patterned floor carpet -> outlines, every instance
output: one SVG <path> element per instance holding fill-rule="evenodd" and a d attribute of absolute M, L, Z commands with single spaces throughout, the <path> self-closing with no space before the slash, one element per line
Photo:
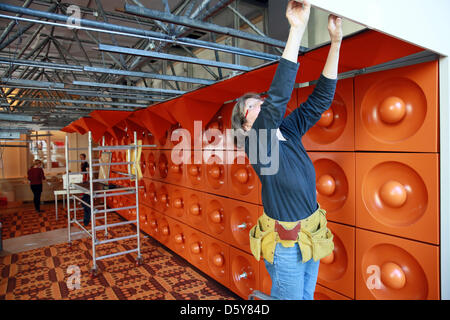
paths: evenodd
<path fill-rule="evenodd" d="M 91 277 L 90 272 L 92 266 L 91 251 L 91 240 L 87 238 L 74 241 L 71 248 L 66 243 L 42 248 L 7 256 L 0 258 L 0 300 L 60 299 L 103 300 L 169 299 L 176 300 L 211 300 L 240 299 L 221 285 L 195 269 L 183 259 L 174 254 L 154 240 L 141 233 L 141 254 L 144 262 L 138 267 L 135 262 L 136 254 L 133 253 L 99 261 L 98 265 L 100 272 L 96 277 Z M 134 239 L 100 245 L 97 255 L 102 255 L 135 248 L 137 243 Z M 110 229 L 110 234 L 115 237 L 123 236 L 133 233 L 134 226 L 126 225 Z M 9 235 L 17 234 L 17 230 L 24 232 L 23 228 L 16 228 L 24 218 L 15 220 L 17 224 L 10 224 L 16 231 L 6 230 Z M 40 222 L 33 221 L 33 225 L 37 224 L 39 228 L 56 227 L 57 223 L 40 226 Z M 28 213 L 26 219 L 36 215 Z M 38 230 L 37 226 L 26 230 Z M 118 216 L 113 220 L 123 219 Z"/>
<path fill-rule="evenodd" d="M 65 215 L 65 212 L 60 205 L 58 212 L 58 220 L 56 220 L 56 216 L 54 204 L 46 204 L 42 205 L 42 209 L 46 211 L 42 213 L 37 213 L 30 204 L 24 204 L 22 207 L 9 209 L 5 207 L 0 208 L 0 221 L 2 224 L 2 238 L 7 239 L 27 235 L 44 232 L 67 227 L 67 219 Z"/>

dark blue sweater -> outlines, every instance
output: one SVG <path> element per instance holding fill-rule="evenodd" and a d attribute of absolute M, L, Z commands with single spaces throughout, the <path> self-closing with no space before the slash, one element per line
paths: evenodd
<path fill-rule="evenodd" d="M 251 134 L 245 139 L 245 151 L 262 184 L 262 201 L 265 213 L 270 217 L 280 221 L 296 221 L 309 217 L 318 207 L 316 193 L 316 179 L 315 170 L 311 160 L 305 150 L 301 141 L 302 137 L 320 118 L 322 113 L 329 108 L 333 100 L 337 81 L 336 79 L 329 79 L 321 75 L 313 92 L 306 101 L 284 119 L 284 114 L 292 93 L 299 64 L 281 58 L 266 99 L 262 105 L 261 110 L 252 127 Z M 286 141 L 278 140 L 275 134 L 278 127 Z M 276 154 L 280 155 L 278 165 L 274 161 Z M 274 129 L 265 134 L 259 129 Z M 257 161 L 252 161 L 257 153 Z M 258 153 L 262 150 L 262 156 Z M 276 173 L 270 172 L 276 169 Z"/>

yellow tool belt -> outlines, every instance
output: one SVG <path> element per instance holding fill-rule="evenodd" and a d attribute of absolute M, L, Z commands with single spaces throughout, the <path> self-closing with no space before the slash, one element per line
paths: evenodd
<path fill-rule="evenodd" d="M 261 256 L 272 264 L 276 245 L 280 243 L 285 247 L 292 247 L 298 242 L 302 255 L 302 262 L 308 262 L 312 257 L 315 262 L 331 254 L 334 249 L 333 235 L 327 227 L 326 211 L 319 207 L 315 212 L 305 219 L 292 222 L 288 222 L 278 221 L 267 216 L 265 212 L 258 220 L 256 225 L 249 231 L 251 252 L 259 262 Z M 289 233 L 289 230 L 300 229 L 294 240 L 286 240 L 280 239 L 279 233 L 275 230 L 281 230 L 279 224 Z M 300 228 L 297 226 L 300 224 Z"/>

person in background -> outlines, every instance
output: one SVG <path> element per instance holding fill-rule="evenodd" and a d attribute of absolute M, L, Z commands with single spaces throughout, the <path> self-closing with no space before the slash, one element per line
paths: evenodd
<path fill-rule="evenodd" d="M 41 167 L 42 163 L 41 160 L 38 159 L 34 160 L 33 165 L 28 171 L 28 179 L 30 182 L 30 186 L 34 196 L 34 199 L 33 199 L 36 212 L 41 213 L 45 211 L 41 210 L 40 211 L 40 207 L 42 188 L 43 190 L 42 182 L 46 179 L 44 173 L 43 169 Z"/>
<path fill-rule="evenodd" d="M 82 153 L 81 155 L 80 153 L 80 160 L 82 160 L 81 165 L 81 172 L 85 172 L 87 173 L 83 173 L 83 182 L 87 182 L 89 180 L 89 176 L 87 172 L 88 172 L 89 166 L 88 160 L 87 162 L 86 159 L 86 154 Z"/>

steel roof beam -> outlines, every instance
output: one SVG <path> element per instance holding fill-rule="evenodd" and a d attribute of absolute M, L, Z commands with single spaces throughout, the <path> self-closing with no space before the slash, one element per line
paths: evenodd
<path fill-rule="evenodd" d="M 0 10 L 14 13 L 18 13 L 63 22 L 63 24 L 40 20 L 27 19 L 22 17 L 18 18 L 2 15 L 0 17 L 19 20 L 28 21 L 45 24 L 82 29 L 86 29 L 99 32 L 103 32 L 143 38 L 148 40 L 151 39 L 175 44 L 179 44 L 222 51 L 271 61 L 278 60 L 279 56 L 264 53 L 246 49 L 242 49 L 230 46 L 222 45 L 205 41 L 187 38 L 174 38 L 168 35 L 153 31 L 123 26 L 85 19 L 79 19 L 80 26 L 75 26 L 71 24 L 66 24 L 69 17 L 65 15 L 24 8 L 2 3 L 0 3 Z"/>
<path fill-rule="evenodd" d="M 206 31 L 222 34 L 247 40 L 265 44 L 282 48 L 285 46 L 285 42 L 267 37 L 268 36 L 255 35 L 231 28 L 219 26 L 218 25 L 207 22 L 200 21 L 183 16 L 177 16 L 170 13 L 153 10 L 147 8 L 131 5 L 125 3 L 125 12 L 158 20 L 172 23 Z"/>
<path fill-rule="evenodd" d="M 131 86 L 113 84 L 105 83 L 100 83 L 81 81 L 73 81 L 72 84 L 75 85 L 82 86 L 101 87 L 108 88 L 121 89 L 130 90 L 143 91 L 156 93 L 163 94 L 178 94 L 180 95 L 186 93 L 186 91 L 173 90 L 165 89 L 147 88 L 143 87 Z"/>
<path fill-rule="evenodd" d="M 98 50 L 119 53 L 125 53 L 127 54 L 141 56 L 159 59 L 175 61 L 197 64 L 214 67 L 219 67 L 227 69 L 242 71 L 246 72 L 252 69 L 249 67 L 227 63 L 223 63 L 215 61 L 202 59 L 198 59 L 189 57 L 150 51 L 134 49 L 130 48 L 113 46 L 109 45 L 101 44 L 98 46 Z"/>
<path fill-rule="evenodd" d="M 29 122 L 33 122 L 33 117 L 31 116 L 18 115 L 9 113 L 0 112 L 0 120 L 10 121 Z"/>
<path fill-rule="evenodd" d="M 8 35 L 11 30 L 12 30 L 15 25 L 15 21 L 10 21 L 10 22 L 6 28 L 4 30 L 0 36 L 0 45 Z M 22 6 L 23 7 L 29 7 L 29 6 L 33 0 L 26 0 Z M 15 15 L 18 17 L 19 17 L 22 15 L 20 14 Z"/>
<path fill-rule="evenodd" d="M 84 66 L 82 70 L 86 71 L 111 74 L 128 76 L 144 78 L 160 79 L 163 80 L 181 82 L 195 83 L 199 84 L 208 85 L 215 83 L 215 81 L 206 79 L 198 78 L 192 78 L 179 76 L 175 76 L 165 75 L 153 73 L 133 71 L 129 71 L 116 69 L 111 69 L 95 67 L 88 67 Z"/>

